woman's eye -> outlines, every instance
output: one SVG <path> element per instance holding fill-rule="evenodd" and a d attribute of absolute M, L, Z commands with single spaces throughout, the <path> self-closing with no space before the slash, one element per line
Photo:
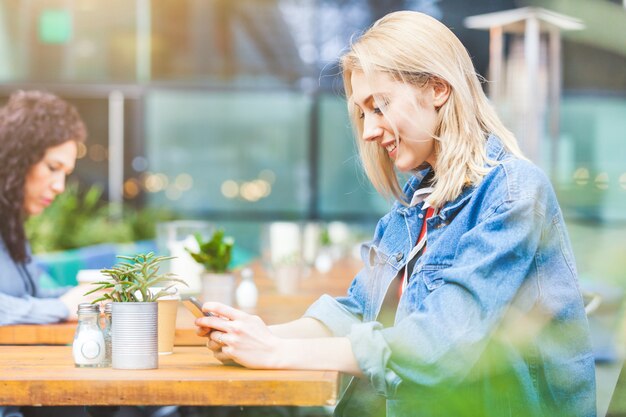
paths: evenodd
<path fill-rule="evenodd" d="M 382 113 L 384 109 L 386 109 L 389 104 L 389 101 L 386 99 L 378 99 L 380 100 L 376 100 L 376 106 L 373 110 L 375 113 L 380 114 Z"/>
<path fill-rule="evenodd" d="M 388 103 L 387 101 L 382 101 L 379 103 L 377 103 L 377 106 L 371 108 L 371 112 L 374 114 L 378 115 L 382 115 L 385 108 L 387 107 Z M 364 119 L 365 113 L 362 111 L 359 112 L 359 117 L 360 119 Z"/>

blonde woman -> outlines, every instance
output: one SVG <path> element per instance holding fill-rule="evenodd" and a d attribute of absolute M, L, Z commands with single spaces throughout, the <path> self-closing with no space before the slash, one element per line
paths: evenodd
<path fill-rule="evenodd" d="M 468 54 L 458 39 L 439 21 L 417 12 L 396 12 L 382 18 L 357 40 L 341 61 L 346 93 L 363 165 L 370 180 L 382 194 L 396 199 L 392 210 L 379 221 L 372 241 L 362 246 L 364 269 L 356 276 L 346 296 L 335 299 L 325 295 L 312 305 L 300 320 L 268 328 L 261 319 L 220 304 L 208 302 L 203 308 L 223 317 L 205 317 L 196 322 L 218 359 L 254 368 L 338 370 L 354 376 L 334 414 L 342 416 L 595 416 L 594 362 L 573 257 L 560 208 L 547 178 L 538 168 L 524 158 L 512 134 L 502 124 L 484 94 Z M 411 176 L 402 188 L 397 182 L 397 171 Z"/>

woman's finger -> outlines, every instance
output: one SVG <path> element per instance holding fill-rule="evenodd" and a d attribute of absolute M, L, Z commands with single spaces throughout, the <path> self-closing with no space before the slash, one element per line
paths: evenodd
<path fill-rule="evenodd" d="M 212 331 L 210 328 L 202 327 L 197 327 L 196 332 L 197 335 L 201 337 L 207 337 L 210 333 Z"/>
<path fill-rule="evenodd" d="M 221 350 L 222 346 L 220 344 L 209 338 L 210 339 L 207 339 L 206 345 L 209 349 L 213 351 L 217 351 Z"/>
<path fill-rule="evenodd" d="M 218 331 L 214 331 L 209 335 L 210 339 L 221 346 L 227 345 L 228 343 L 228 337 L 230 336 L 223 332 Z"/>
<path fill-rule="evenodd" d="M 243 319 L 248 316 L 248 314 L 240 310 L 234 308 L 225 304 L 220 303 L 216 302 L 204 302 L 202 309 L 206 312 L 210 312 L 215 315 L 232 320 L 239 320 Z"/>
<path fill-rule="evenodd" d="M 214 353 L 214 357 L 224 365 L 234 365 L 237 363 L 228 356 L 221 351 L 219 352 Z"/>
<path fill-rule="evenodd" d="M 199 318 L 195 320 L 195 325 L 201 327 L 218 330 L 224 332 L 228 332 L 231 326 L 231 320 L 226 319 L 213 316 L 209 317 Z"/>

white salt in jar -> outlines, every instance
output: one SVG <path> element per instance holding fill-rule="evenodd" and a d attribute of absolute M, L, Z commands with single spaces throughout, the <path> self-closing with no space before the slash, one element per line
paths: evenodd
<path fill-rule="evenodd" d="M 100 311 L 99 306 L 88 303 L 81 303 L 78 308 L 78 323 L 72 347 L 73 356 L 76 367 L 100 367 L 104 366 L 105 354 L 105 345 L 104 336 L 99 324 L 99 319 Z"/>

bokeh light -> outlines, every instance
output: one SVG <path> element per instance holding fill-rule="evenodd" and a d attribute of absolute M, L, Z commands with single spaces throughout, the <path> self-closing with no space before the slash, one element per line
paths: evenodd
<path fill-rule="evenodd" d="M 133 199 L 134 198 L 139 194 L 140 190 L 140 185 L 138 180 L 134 178 L 130 178 L 124 182 L 124 194 L 125 198 Z"/>
<path fill-rule="evenodd" d="M 573 179 L 576 184 L 580 186 L 583 186 L 588 184 L 589 182 L 590 174 L 588 169 L 586 168 L 581 167 L 576 170 L 573 175 Z"/>
<path fill-rule="evenodd" d="M 163 190 L 167 186 L 164 182 L 162 177 L 157 174 L 150 174 L 150 173 L 145 176 L 144 183 L 144 187 L 148 192 L 155 193 Z"/>
<path fill-rule="evenodd" d="M 81 159 L 85 157 L 87 153 L 87 148 L 85 144 L 81 142 L 77 144 L 77 159 Z"/>
<path fill-rule="evenodd" d="M 131 165 L 136 172 L 144 172 L 148 167 L 148 162 L 146 158 L 142 156 L 138 156 L 134 158 L 133 159 Z"/>
<path fill-rule="evenodd" d="M 100 144 L 94 144 L 88 148 L 88 154 L 89 158 L 95 162 L 101 162 L 105 160 L 107 156 L 107 152 L 104 146 Z"/>
<path fill-rule="evenodd" d="M 609 178 L 608 173 L 604 172 L 603 172 L 601 173 L 600 173 L 596 176 L 594 181 L 597 188 L 603 190 L 608 189 L 609 185 Z"/>
<path fill-rule="evenodd" d="M 221 191 L 223 195 L 227 198 L 231 199 L 236 197 L 239 193 L 239 187 L 237 183 L 233 180 L 227 180 L 222 183 L 221 187 Z"/>
<path fill-rule="evenodd" d="M 174 183 L 175 186 L 182 191 L 186 191 L 192 188 L 193 184 L 193 179 L 190 174 L 184 173 L 182 173 L 177 176 L 176 177 Z"/>

